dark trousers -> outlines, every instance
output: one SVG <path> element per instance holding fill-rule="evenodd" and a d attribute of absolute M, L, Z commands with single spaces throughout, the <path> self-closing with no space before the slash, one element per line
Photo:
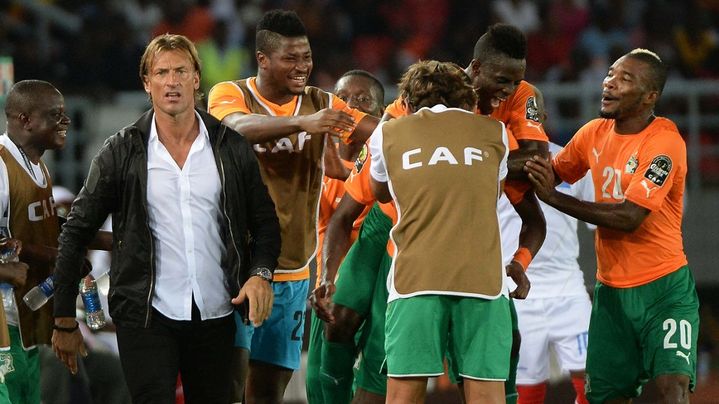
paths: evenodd
<path fill-rule="evenodd" d="M 178 373 L 181 373 L 185 403 L 226 404 L 230 402 L 231 371 L 232 348 L 234 343 L 235 325 L 233 314 L 219 319 L 201 321 L 199 313 L 193 301 L 192 321 L 180 321 L 169 319 L 153 309 L 151 324 L 149 328 L 134 328 L 117 326 L 117 339 L 122 366 L 133 403 L 138 404 L 175 404 L 175 389 Z"/>

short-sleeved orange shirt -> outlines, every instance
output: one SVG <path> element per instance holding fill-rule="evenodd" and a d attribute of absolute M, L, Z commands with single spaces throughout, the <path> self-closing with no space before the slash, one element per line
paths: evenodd
<path fill-rule="evenodd" d="M 490 116 L 504 123 L 517 140 L 534 140 L 548 142 L 548 138 L 540 121 L 539 111 L 536 102 L 536 95 L 533 86 L 527 82 L 523 80 L 516 89 L 514 93 L 510 96 L 495 109 Z"/>
<path fill-rule="evenodd" d="M 596 203 L 621 203 L 626 199 L 651 211 L 637 230 L 630 233 L 598 227 L 595 238 L 598 267 L 597 277 L 599 281 L 613 287 L 624 288 L 646 284 L 678 269 L 688 263 L 683 248 L 681 225 L 683 209 L 683 197 L 687 168 L 685 144 L 675 124 L 667 118 L 655 118 L 642 132 L 627 135 L 615 133 L 614 120 L 604 119 L 594 119 L 581 128 L 567 145 L 553 160 L 554 169 L 561 179 L 572 184 L 583 177 L 587 170 L 591 170 L 595 189 Z"/>
<path fill-rule="evenodd" d="M 371 206 L 377 201 L 371 190 L 369 170 L 370 171 L 371 160 L 369 153 L 365 153 L 361 160 L 358 160 L 349 177 L 345 182 L 345 191 L 356 201 L 367 206 Z M 381 210 L 391 219 L 393 224 L 396 224 L 398 217 L 394 202 L 379 204 Z M 387 245 L 387 252 L 391 257 L 394 253 L 394 246 L 390 239 Z"/>

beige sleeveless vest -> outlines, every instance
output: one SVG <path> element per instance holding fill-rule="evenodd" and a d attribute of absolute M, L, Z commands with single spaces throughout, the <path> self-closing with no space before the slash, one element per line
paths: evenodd
<path fill-rule="evenodd" d="M 38 186 L 23 167 L 18 162 L 6 148 L 0 146 L 0 156 L 3 160 L 7 168 L 10 192 L 8 228 L 11 236 L 22 241 L 24 245 L 33 244 L 56 248 L 58 247 L 59 226 L 52 194 L 52 181 L 44 163 L 40 162 L 41 168 L 46 181 L 46 187 Z M 22 302 L 22 297 L 32 288 L 46 279 L 53 272 L 53 265 L 39 262 L 28 259 L 23 259 L 29 266 L 25 287 L 15 288 L 15 298 L 18 308 L 20 332 L 22 337 L 23 346 L 27 348 L 39 344 L 49 344 L 52 332 L 53 316 L 53 299 L 49 301 L 37 311 L 32 311 Z"/>
<path fill-rule="evenodd" d="M 418 113 L 389 122 L 383 126 L 383 150 L 390 186 L 398 208 L 399 220 L 391 235 L 397 247 L 392 276 L 396 297 L 407 297 L 420 294 L 443 294 L 490 298 L 496 297 L 502 292 L 503 276 L 498 220 L 496 210 L 499 193 L 499 170 L 506 153 L 502 126 L 498 121 L 461 110 L 451 109 L 441 112 L 422 109 Z"/>
<path fill-rule="evenodd" d="M 324 134 L 309 134 L 303 131 L 286 136 L 280 139 L 253 146 L 259 162 L 261 175 L 275 204 L 280 224 L 282 245 L 276 273 L 288 273 L 301 271 L 313 258 L 317 245 L 317 222 L 323 170 Z M 308 85 L 299 99 L 294 115 L 309 115 L 330 106 L 330 94 Z M 259 98 L 254 96 L 245 79 L 234 82 L 242 92 L 246 103 L 251 112 L 264 115 L 272 115 L 272 111 L 264 106 Z"/>

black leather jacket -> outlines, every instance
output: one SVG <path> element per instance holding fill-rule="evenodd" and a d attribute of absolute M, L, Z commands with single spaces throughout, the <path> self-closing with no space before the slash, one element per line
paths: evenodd
<path fill-rule="evenodd" d="M 73 205 L 59 238 L 60 245 L 55 271 L 55 300 L 54 313 L 56 317 L 75 317 L 75 304 L 86 247 L 109 214 L 113 215 L 113 244 L 109 299 L 110 313 L 115 323 L 129 327 L 148 327 L 151 320 L 153 290 L 155 286 L 155 252 L 148 220 L 147 195 L 147 147 L 153 113 L 151 109 L 137 121 L 109 138 L 93 160 L 84 185 Z M 279 224 L 273 203 L 261 178 L 254 153 L 246 140 L 205 112 L 198 111 L 208 131 L 222 186 L 220 201 L 224 219 L 220 225 L 226 252 L 222 258 L 221 265 L 228 280 L 227 288 L 230 296 L 236 297 L 242 284 L 261 268 L 276 268 L 281 245 Z"/>

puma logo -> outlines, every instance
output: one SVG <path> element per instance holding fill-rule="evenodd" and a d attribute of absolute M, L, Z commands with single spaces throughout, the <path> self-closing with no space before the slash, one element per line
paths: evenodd
<path fill-rule="evenodd" d="M 335 386 L 339 386 L 341 381 L 342 381 L 342 378 L 336 378 L 332 376 L 321 370 L 320 371 L 320 377 L 323 378 L 324 378 L 332 382 Z"/>
<path fill-rule="evenodd" d="M 599 156 L 600 156 L 602 152 L 600 151 L 598 152 L 596 148 L 593 148 L 592 151 L 593 155 L 594 154 L 596 161 L 597 165 L 599 162 Z"/>
<path fill-rule="evenodd" d="M 691 365 L 689 355 L 690 357 L 691 352 L 687 353 L 689 354 L 684 354 L 684 353 L 680 351 L 676 351 L 676 356 L 678 356 L 684 358 L 687 362 L 688 365 Z"/>
<path fill-rule="evenodd" d="M 647 184 L 646 180 L 642 180 L 641 183 L 642 187 L 646 190 L 646 198 L 649 200 L 651 192 L 656 188 L 649 188 L 649 186 Z"/>

